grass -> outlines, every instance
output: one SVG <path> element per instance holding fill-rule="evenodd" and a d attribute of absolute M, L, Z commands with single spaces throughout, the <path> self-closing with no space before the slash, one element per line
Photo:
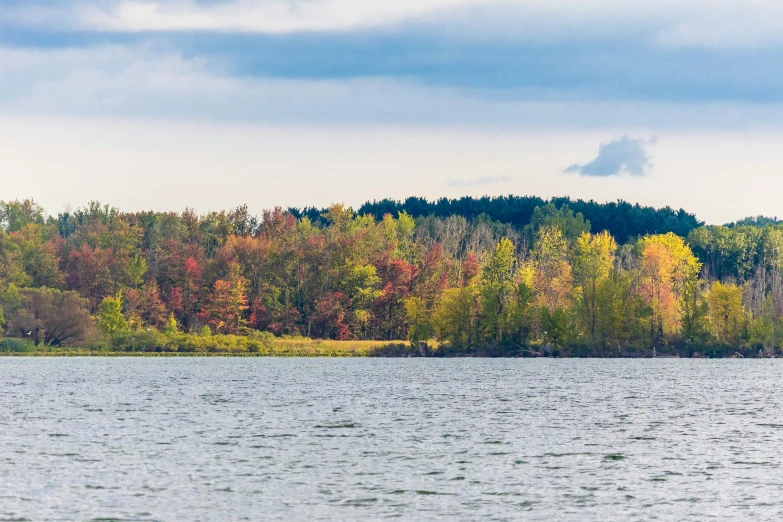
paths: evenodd
<path fill-rule="evenodd" d="M 267 353 L 261 355 L 275 356 L 314 357 L 364 357 L 390 355 L 407 355 L 411 345 L 405 341 L 353 341 L 277 339 Z"/>
<path fill-rule="evenodd" d="M 23 346 L 0 343 L 0 356 L 54 356 L 61 357 L 65 356 L 144 357 L 175 357 L 179 356 L 192 357 L 345 357 L 404 357 L 419 353 L 406 341 L 347 341 L 296 339 L 275 339 L 274 342 L 255 347 L 254 351 L 244 350 L 221 350 L 218 343 L 204 351 L 142 350 L 94 349 L 86 348 L 34 346 L 30 344 Z"/>

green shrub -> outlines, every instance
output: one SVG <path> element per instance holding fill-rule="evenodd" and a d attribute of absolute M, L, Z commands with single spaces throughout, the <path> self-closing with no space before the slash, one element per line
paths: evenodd
<path fill-rule="evenodd" d="M 117 351 L 132 352 L 164 352 L 209 353 L 244 354 L 250 353 L 267 354 L 274 351 L 276 346 L 276 338 L 270 332 L 251 331 L 248 336 L 228 335 L 198 335 L 182 333 L 164 333 L 154 329 L 133 331 L 123 331 L 116 333 L 113 342 L 113 349 Z"/>
<path fill-rule="evenodd" d="M 251 340 L 260 342 L 263 348 L 267 351 L 274 351 L 277 345 L 277 339 L 272 333 L 265 331 L 251 330 L 248 335 L 248 338 Z"/>
<path fill-rule="evenodd" d="M 0 352 L 22 353 L 34 351 L 35 347 L 34 344 L 30 341 L 26 339 L 12 338 L 0 339 Z"/>
<path fill-rule="evenodd" d="M 172 345 L 173 339 L 165 335 L 154 329 L 132 331 L 126 330 L 115 333 L 113 341 L 113 347 L 115 350 L 132 352 L 149 352 L 176 351 Z"/>

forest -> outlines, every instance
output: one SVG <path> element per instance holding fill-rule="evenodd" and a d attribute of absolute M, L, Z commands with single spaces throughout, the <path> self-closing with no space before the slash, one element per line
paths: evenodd
<path fill-rule="evenodd" d="M 686 357 L 776 357 L 783 347 L 783 224 L 771 218 L 750 218 L 723 226 L 707 226 L 683 210 L 649 208 L 620 201 L 603 204 L 578 200 L 510 197 L 428 201 L 420 198 L 367 203 L 355 211 L 338 203 L 326 209 L 273 209 L 254 216 L 245 206 L 222 212 L 126 212 L 97 202 L 52 216 L 32 200 L 0 202 L 0 351 L 23 351 L 32 347 L 70 347 L 119 352 L 154 351 L 260 353 L 279 342 L 305 340 L 402 343 L 418 354 L 435 355 L 601 357 L 677 356 Z"/>

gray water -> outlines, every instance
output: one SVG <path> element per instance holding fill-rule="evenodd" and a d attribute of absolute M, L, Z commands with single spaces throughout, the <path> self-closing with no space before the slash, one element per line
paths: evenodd
<path fill-rule="evenodd" d="M 646 520 L 779 519 L 783 516 L 783 378 L 783 360 L 640 360 L 224 359 L 20 359 L 0 358 L 0 520 L 63 520 L 361 520 L 397 517 L 404 519 Z"/>

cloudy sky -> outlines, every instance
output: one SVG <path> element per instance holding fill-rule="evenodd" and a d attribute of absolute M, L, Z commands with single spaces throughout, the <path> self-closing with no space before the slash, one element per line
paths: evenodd
<path fill-rule="evenodd" d="M 714 224 L 756 214 L 783 215 L 783 6 L 778 0 L 634 0 L 243 0 L 5 0 L 0 3 L 0 199 L 34 197 L 52 213 L 96 199 L 127 209 L 221 209 L 247 202 L 255 211 L 276 205 L 319 206 L 338 201 L 356 206 L 369 199 L 497 194 L 563 195 L 607 201 L 620 198 L 649 205 L 681 207 Z"/>

